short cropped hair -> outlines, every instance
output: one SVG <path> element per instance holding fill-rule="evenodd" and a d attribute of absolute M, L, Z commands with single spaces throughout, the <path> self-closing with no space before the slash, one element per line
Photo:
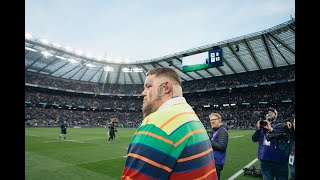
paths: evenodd
<path fill-rule="evenodd" d="M 219 118 L 218 119 L 222 120 L 222 118 L 220 114 L 218 113 L 212 113 L 209 115 L 209 119 L 211 116 L 215 116 Z"/>
<path fill-rule="evenodd" d="M 180 85 L 181 87 L 181 79 L 179 75 L 173 68 L 163 67 L 160 67 L 152 69 L 147 72 L 146 76 L 151 75 L 155 75 L 155 77 L 165 77 L 169 78 Z"/>

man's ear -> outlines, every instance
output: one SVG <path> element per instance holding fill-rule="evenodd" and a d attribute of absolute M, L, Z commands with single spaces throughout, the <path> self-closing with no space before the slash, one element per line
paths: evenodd
<path fill-rule="evenodd" d="M 164 89 L 165 89 L 164 93 L 167 94 L 169 94 L 171 91 L 171 86 L 170 88 L 171 84 L 168 82 L 166 83 L 165 84 Z"/>

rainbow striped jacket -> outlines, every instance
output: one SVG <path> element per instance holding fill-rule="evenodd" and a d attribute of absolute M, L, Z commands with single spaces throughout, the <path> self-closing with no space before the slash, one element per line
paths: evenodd
<path fill-rule="evenodd" d="M 165 180 L 169 179 L 178 180 L 182 179 L 184 180 L 195 179 L 200 180 L 205 179 L 216 180 L 217 178 L 213 152 L 209 138 L 203 125 L 192 108 L 182 96 L 165 102 L 166 106 L 162 106 L 155 112 L 146 117 L 134 134 L 129 145 L 126 162 L 122 175 L 122 180 L 149 180 L 154 179 Z"/>

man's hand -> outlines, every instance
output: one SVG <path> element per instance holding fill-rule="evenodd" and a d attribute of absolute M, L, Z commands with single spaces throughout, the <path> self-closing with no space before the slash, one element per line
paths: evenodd
<path fill-rule="evenodd" d="M 271 133 L 273 130 L 273 129 L 271 125 L 270 121 L 266 120 L 264 121 L 268 123 L 267 124 L 264 128 L 268 129 Z"/>

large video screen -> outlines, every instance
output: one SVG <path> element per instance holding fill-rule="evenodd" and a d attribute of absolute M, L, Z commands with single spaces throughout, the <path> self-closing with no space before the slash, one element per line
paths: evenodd
<path fill-rule="evenodd" d="M 194 55 L 189 56 L 182 58 L 182 70 L 185 72 L 195 71 L 199 70 L 206 69 L 213 67 L 216 67 L 223 66 L 223 56 L 222 58 L 223 49 L 219 48 L 215 48 L 215 49 L 205 52 Z"/>
<path fill-rule="evenodd" d="M 194 71 L 198 70 L 210 68 L 209 67 L 208 63 L 207 65 L 208 57 L 208 52 L 203 52 L 198 54 L 189 56 L 182 58 L 182 68 L 184 72 Z"/>

